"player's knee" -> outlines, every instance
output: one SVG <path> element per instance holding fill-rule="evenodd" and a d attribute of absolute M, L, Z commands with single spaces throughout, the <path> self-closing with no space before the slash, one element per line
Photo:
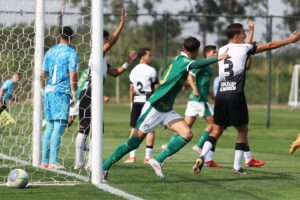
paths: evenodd
<path fill-rule="evenodd" d="M 87 135 L 89 134 L 90 127 L 83 127 L 81 126 L 79 130 L 79 134 L 80 133 Z"/>
<path fill-rule="evenodd" d="M 208 124 L 206 128 L 206 129 L 210 134 L 213 130 L 213 124 Z"/>
<path fill-rule="evenodd" d="M 191 130 L 189 129 L 187 129 L 180 132 L 180 134 L 181 136 L 188 140 L 191 140 L 193 138 L 193 134 Z"/>
<path fill-rule="evenodd" d="M 127 146 L 132 150 L 137 149 L 143 140 L 144 139 L 137 138 L 137 137 L 133 135 L 128 139 L 127 144 Z"/>

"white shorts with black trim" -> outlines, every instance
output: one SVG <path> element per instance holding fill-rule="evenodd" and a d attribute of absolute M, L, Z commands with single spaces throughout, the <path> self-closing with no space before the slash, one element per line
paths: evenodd
<path fill-rule="evenodd" d="M 142 132 L 147 133 L 154 131 L 157 125 L 160 124 L 164 126 L 175 120 L 182 119 L 182 117 L 177 113 L 173 110 L 168 112 L 161 112 L 152 107 L 150 103 L 147 101 L 143 107 L 141 114 L 136 124 L 135 128 Z"/>
<path fill-rule="evenodd" d="M 206 102 L 188 101 L 185 113 L 185 116 L 196 116 L 198 115 L 200 117 L 213 116 L 214 114 L 213 110 L 212 105 L 207 102 Z"/>

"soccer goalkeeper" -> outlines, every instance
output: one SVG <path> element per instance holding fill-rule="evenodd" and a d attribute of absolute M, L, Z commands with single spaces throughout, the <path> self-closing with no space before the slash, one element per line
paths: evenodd
<path fill-rule="evenodd" d="M 44 90 L 44 109 L 47 122 L 45 131 L 42 140 L 42 162 L 40 166 L 42 168 L 49 168 L 60 169 L 64 167 L 58 163 L 58 153 L 61 141 L 61 137 L 68 122 L 71 93 L 73 102 L 76 102 L 77 94 L 76 96 L 77 84 L 77 73 L 78 59 L 76 50 L 75 50 L 68 46 L 72 39 L 73 35 L 73 31 L 70 27 L 66 26 L 62 28 L 60 39 L 60 43 L 49 50 L 48 51 L 45 56 L 40 77 L 42 85 L 44 85 L 46 80 L 47 79 L 47 84 Z"/>

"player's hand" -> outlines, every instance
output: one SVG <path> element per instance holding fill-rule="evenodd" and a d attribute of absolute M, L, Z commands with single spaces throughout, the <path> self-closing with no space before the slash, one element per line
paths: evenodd
<path fill-rule="evenodd" d="M 292 42 L 290 43 L 294 43 L 298 41 L 299 41 L 300 37 L 300 33 L 297 33 L 295 30 L 289 37 L 288 39 L 290 39 L 288 40 Z"/>
<path fill-rule="evenodd" d="M 218 55 L 218 61 L 228 59 L 226 58 L 230 58 L 230 57 L 228 53 L 228 49 L 222 54 Z"/>
<path fill-rule="evenodd" d="M 249 18 L 247 20 L 247 24 L 249 28 L 249 30 L 254 30 L 254 25 L 255 25 L 253 20 Z"/>
<path fill-rule="evenodd" d="M 132 51 L 126 58 L 126 62 L 129 64 L 130 64 L 137 58 L 137 54 L 136 51 Z"/>
<path fill-rule="evenodd" d="M 122 8 L 121 11 L 121 15 L 120 24 L 123 24 L 124 25 L 127 19 L 127 13 L 126 13 L 124 8 Z"/>
<path fill-rule="evenodd" d="M 198 89 L 195 89 L 194 92 L 194 96 L 197 97 L 199 96 L 199 92 Z"/>
<path fill-rule="evenodd" d="M 108 96 L 103 96 L 103 99 L 104 103 L 108 103 L 110 101 L 110 97 Z"/>

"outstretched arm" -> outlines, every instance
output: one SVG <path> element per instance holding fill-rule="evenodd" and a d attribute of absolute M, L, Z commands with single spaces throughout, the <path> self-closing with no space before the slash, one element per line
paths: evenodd
<path fill-rule="evenodd" d="M 121 17 L 120 22 L 117 28 L 116 28 L 109 41 L 104 45 L 103 50 L 104 53 L 108 52 L 117 41 L 122 30 L 125 24 L 127 17 L 127 15 L 124 9 L 125 8 L 122 8 L 121 13 Z"/>
<path fill-rule="evenodd" d="M 273 41 L 265 44 L 261 44 L 257 45 L 257 47 L 255 53 L 259 53 L 270 50 L 278 48 L 292 43 L 296 43 L 300 38 L 300 33 L 298 33 L 295 31 L 286 39 L 277 41 Z"/>
<path fill-rule="evenodd" d="M 247 22 L 249 29 L 249 33 L 245 41 L 246 44 L 251 44 L 253 39 L 254 33 L 254 22 L 250 19 L 248 19 Z"/>
<path fill-rule="evenodd" d="M 223 60 L 229 58 L 229 56 L 227 52 L 228 50 L 226 52 L 222 54 L 217 57 L 214 57 L 206 59 L 200 59 L 196 61 L 191 63 L 190 68 L 191 69 L 196 69 L 204 67 L 214 63 L 218 61 Z"/>
<path fill-rule="evenodd" d="M 110 76 L 115 77 L 116 77 L 120 75 L 125 72 L 129 64 L 130 64 L 136 59 L 137 55 L 135 51 L 132 52 L 127 56 L 126 61 L 123 65 L 117 68 L 109 67 L 107 70 L 107 72 Z"/>

